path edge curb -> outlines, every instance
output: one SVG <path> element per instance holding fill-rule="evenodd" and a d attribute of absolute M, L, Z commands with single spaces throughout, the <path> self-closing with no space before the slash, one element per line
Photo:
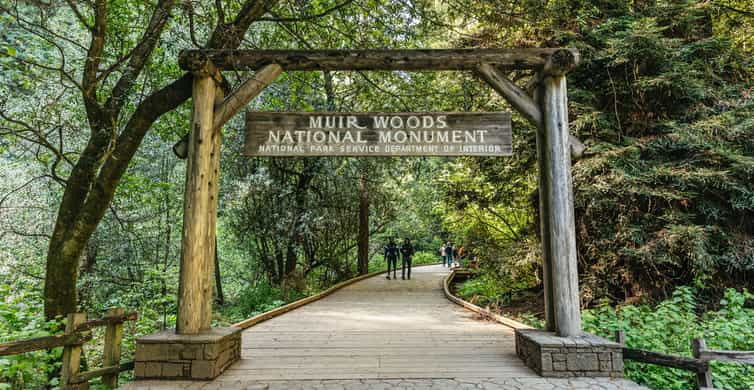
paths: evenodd
<path fill-rule="evenodd" d="M 493 312 L 486 308 L 481 307 L 464 300 L 452 294 L 449 288 L 450 283 L 456 275 L 458 270 L 454 268 L 443 280 L 443 290 L 447 299 L 470 311 L 475 312 L 485 317 L 514 329 L 535 329 L 530 326 L 498 314 Z"/>

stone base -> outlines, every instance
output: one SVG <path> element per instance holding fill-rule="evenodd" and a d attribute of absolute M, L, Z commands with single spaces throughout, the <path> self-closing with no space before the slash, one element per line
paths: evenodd
<path fill-rule="evenodd" d="M 240 359 L 242 329 L 233 327 L 214 328 L 196 335 L 178 335 L 173 329 L 137 338 L 134 373 L 136 379 L 182 379 L 203 380 L 212 379 L 218 376 L 229 366 Z"/>
<path fill-rule="evenodd" d="M 516 353 L 525 363 L 529 367 L 543 377 L 609 377 L 618 378 L 623 377 L 622 345 L 597 336 L 586 333 L 578 337 L 558 337 L 554 332 L 532 329 L 517 329 L 515 333 L 516 337 Z"/>

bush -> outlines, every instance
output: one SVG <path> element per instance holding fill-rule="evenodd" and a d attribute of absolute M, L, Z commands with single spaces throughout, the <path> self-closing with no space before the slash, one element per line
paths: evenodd
<path fill-rule="evenodd" d="M 14 291 L 7 285 L 0 285 L 0 296 L 4 297 L 0 302 L 0 342 L 13 341 L 56 334 L 62 327 L 62 323 L 55 321 L 45 321 L 42 315 L 41 299 L 30 293 Z M 48 376 L 59 370 L 62 353 L 62 348 L 55 348 L 49 351 L 43 350 L 23 354 L 0 357 L 0 389 L 12 388 L 10 389 L 41 388 L 46 384 Z"/>
<path fill-rule="evenodd" d="M 682 287 L 675 290 L 671 298 L 662 302 L 655 307 L 628 305 L 615 309 L 606 305 L 583 312 L 583 325 L 585 331 L 612 339 L 615 330 L 625 330 L 627 347 L 674 355 L 691 356 L 691 339 L 696 338 L 705 338 L 708 348 L 722 350 L 754 350 L 754 310 L 745 307 L 746 300 L 754 299 L 754 295 L 745 290 L 738 292 L 733 289 L 726 290 L 717 310 L 697 315 L 698 304 L 695 290 L 689 287 Z M 695 389 L 695 376 L 691 372 L 628 361 L 625 366 L 627 376 L 636 382 L 658 389 Z M 754 366 L 713 362 L 712 367 L 713 382 L 716 388 L 733 389 L 754 389 Z"/>
<path fill-rule="evenodd" d="M 285 303 L 281 289 L 273 286 L 267 282 L 263 282 L 250 286 L 243 290 L 238 299 L 238 303 L 234 305 L 240 313 L 242 318 L 247 318 L 273 309 L 277 307 L 281 306 Z"/>

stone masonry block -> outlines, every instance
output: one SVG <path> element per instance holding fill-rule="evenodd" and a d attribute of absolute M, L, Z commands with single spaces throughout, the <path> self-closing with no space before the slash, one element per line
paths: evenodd
<path fill-rule="evenodd" d="M 170 378 L 178 378 L 183 376 L 184 369 L 184 365 L 181 363 L 162 363 L 162 370 L 161 377 Z"/>
<path fill-rule="evenodd" d="M 552 365 L 552 359 L 551 354 L 547 353 L 542 353 L 541 356 L 541 370 L 544 371 L 551 371 L 553 370 Z"/>
<path fill-rule="evenodd" d="M 144 362 L 136 362 L 134 366 L 134 376 L 139 377 L 145 377 L 146 369 L 146 363 Z"/>
<path fill-rule="evenodd" d="M 573 353 L 567 353 L 567 369 L 570 371 L 599 371 L 599 366 L 597 354 L 593 353 L 582 353 L 577 352 Z"/>
<path fill-rule="evenodd" d="M 614 352 L 613 351 L 611 360 L 612 362 L 612 370 L 616 372 L 623 372 L 624 368 L 622 353 Z"/>
<path fill-rule="evenodd" d="M 205 360 L 193 360 L 191 366 L 191 379 L 211 379 L 215 377 L 220 374 L 215 374 L 215 361 Z"/>
<path fill-rule="evenodd" d="M 158 362 L 147 362 L 146 364 L 145 375 L 146 378 L 156 378 L 161 376 L 162 370 L 162 363 Z"/>

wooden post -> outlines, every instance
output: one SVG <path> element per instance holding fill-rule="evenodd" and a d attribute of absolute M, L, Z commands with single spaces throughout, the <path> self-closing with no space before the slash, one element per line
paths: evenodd
<path fill-rule="evenodd" d="M 103 358 L 103 367 L 120 366 L 122 332 L 123 324 L 122 322 L 107 323 L 105 334 Z M 103 375 L 102 380 L 103 384 L 109 388 L 113 389 L 117 387 L 118 377 L 118 373 Z M 118 316 L 122 316 L 126 311 L 122 308 L 111 308 L 106 311 L 105 318 Z"/>
<path fill-rule="evenodd" d="M 537 151 L 539 200 L 540 226 L 540 237 L 542 244 L 543 254 L 542 258 L 543 274 L 543 286 L 545 313 L 545 330 L 550 331 L 557 331 L 555 316 L 552 268 L 552 256 L 550 250 L 550 233 L 548 204 L 547 200 L 546 189 L 549 188 L 547 175 L 546 150 L 546 144 L 542 122 L 540 122 L 537 128 L 536 139 Z M 535 100 L 539 101 L 541 90 L 536 90 L 534 94 Z"/>
<path fill-rule="evenodd" d="M 618 330 L 616 331 L 615 332 L 615 339 L 616 343 L 621 344 L 619 345 L 625 346 L 625 331 L 623 330 Z"/>
<path fill-rule="evenodd" d="M 697 388 L 713 388 L 710 366 L 706 364 L 703 371 L 696 372 Z M 702 350 L 706 349 L 706 343 L 704 339 L 693 339 L 691 342 L 692 353 L 694 358 L 700 359 Z"/>
<path fill-rule="evenodd" d="M 81 344 L 77 344 L 64 347 L 62 359 L 61 376 L 60 382 L 62 390 L 87 389 L 89 388 L 88 382 L 77 384 L 71 384 L 71 379 L 79 374 L 81 358 L 83 348 Z M 75 333 L 78 326 L 86 321 L 86 313 L 72 313 L 67 316 L 65 332 L 67 335 Z"/>
<path fill-rule="evenodd" d="M 545 258 L 544 263 L 552 282 L 552 298 L 556 333 L 562 337 L 572 337 L 581 335 L 580 303 L 576 251 L 575 228 L 568 119 L 567 94 L 565 73 L 575 65 L 578 60 L 570 51 L 559 51 L 551 56 L 543 69 L 544 75 L 539 85 L 538 98 L 543 119 L 538 140 L 540 179 L 541 217 L 543 233 L 542 239 Z"/>
<path fill-rule="evenodd" d="M 214 259 L 215 228 L 218 190 L 220 146 L 220 132 L 213 129 L 213 116 L 217 86 L 215 78 L 218 73 L 211 63 L 207 61 L 202 68 L 194 72 L 192 99 L 193 108 L 189 142 L 184 203 L 184 213 L 176 331 L 180 334 L 196 334 L 203 330 L 209 329 L 211 324 L 212 286 Z"/>

